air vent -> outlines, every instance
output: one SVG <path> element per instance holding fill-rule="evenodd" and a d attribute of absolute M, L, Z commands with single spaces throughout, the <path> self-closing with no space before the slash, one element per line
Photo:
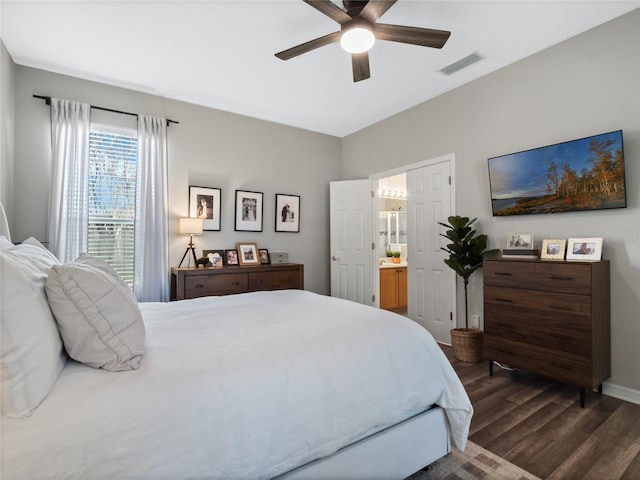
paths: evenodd
<path fill-rule="evenodd" d="M 445 67 L 440 70 L 440 72 L 446 75 L 450 75 L 484 58 L 475 52 Z"/>

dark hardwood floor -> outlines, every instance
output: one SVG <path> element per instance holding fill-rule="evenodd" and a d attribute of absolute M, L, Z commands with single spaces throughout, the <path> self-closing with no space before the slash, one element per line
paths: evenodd
<path fill-rule="evenodd" d="M 489 376 L 487 362 L 471 364 L 456 360 L 450 347 L 441 346 L 461 379 L 475 409 L 468 439 L 542 479 L 583 480 L 640 480 L 640 405 L 592 392 L 587 392 L 585 408 L 579 407 L 579 389 L 521 371 L 508 371 L 494 366 L 494 377 Z"/>

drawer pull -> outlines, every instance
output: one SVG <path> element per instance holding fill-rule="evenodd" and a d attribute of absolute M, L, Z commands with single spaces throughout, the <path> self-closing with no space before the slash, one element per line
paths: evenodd
<path fill-rule="evenodd" d="M 555 333 L 552 333 L 551 336 L 559 339 L 566 340 L 573 340 L 574 338 L 568 335 L 559 334 Z"/>
<path fill-rule="evenodd" d="M 239 286 L 241 284 L 237 281 L 235 281 L 231 283 L 233 284 L 231 285 L 235 286 Z"/>
<path fill-rule="evenodd" d="M 553 361 L 551 361 L 551 365 L 564 369 L 568 370 L 572 370 L 572 368 L 571 366 L 566 364 L 560 363 Z"/>
<path fill-rule="evenodd" d="M 565 276 L 553 276 L 553 275 L 548 278 L 552 280 L 557 280 L 568 281 L 573 279 L 573 277 Z"/>
<path fill-rule="evenodd" d="M 507 272 L 495 272 L 495 275 L 502 276 L 512 276 L 512 274 Z"/>
<path fill-rule="evenodd" d="M 260 286 L 261 284 L 262 286 L 263 282 L 262 280 L 258 280 L 257 282 Z"/>
<path fill-rule="evenodd" d="M 495 300 L 498 301 L 508 303 L 513 303 L 513 300 L 504 298 L 496 297 Z"/>
<path fill-rule="evenodd" d="M 202 284 L 198 284 L 197 286 L 196 284 L 194 288 L 204 288 L 204 285 Z"/>
<path fill-rule="evenodd" d="M 560 306 L 551 304 L 551 305 L 548 306 L 553 309 L 567 311 L 571 311 L 574 310 L 570 307 Z"/>

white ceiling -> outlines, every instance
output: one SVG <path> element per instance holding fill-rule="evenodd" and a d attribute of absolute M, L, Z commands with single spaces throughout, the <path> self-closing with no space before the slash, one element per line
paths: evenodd
<path fill-rule="evenodd" d="M 370 52 L 371 79 L 353 84 L 349 55 L 334 43 L 285 62 L 274 57 L 276 52 L 340 29 L 337 24 L 300 0 L 100 1 L 60 1 L 4 0 L 0 2 L 1 37 L 16 63 L 175 99 L 341 137 L 379 121 L 639 7 L 640 1 L 528 0 L 479 1 L 398 1 L 379 22 L 448 30 L 453 33 L 442 50 L 379 40 Z M 475 51 L 485 59 L 448 77 L 437 71 Z"/>

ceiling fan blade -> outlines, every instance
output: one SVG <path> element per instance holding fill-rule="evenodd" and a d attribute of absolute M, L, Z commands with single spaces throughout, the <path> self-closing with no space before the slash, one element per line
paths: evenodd
<path fill-rule="evenodd" d="M 318 48 L 335 42 L 340 40 L 341 32 L 335 32 L 315 39 L 293 47 L 275 54 L 275 56 L 283 60 L 287 60 Z"/>
<path fill-rule="evenodd" d="M 382 24 L 378 23 L 374 25 L 374 34 L 376 39 L 392 41 L 423 46 L 435 48 L 442 48 L 445 44 L 452 32 L 447 31 L 405 26 Z"/>
<path fill-rule="evenodd" d="M 372 23 L 374 23 L 389 9 L 398 1 L 396 0 L 369 0 L 369 1 L 360 13 L 360 16 Z"/>
<path fill-rule="evenodd" d="M 362 52 L 364 53 L 352 54 L 352 62 L 353 74 L 354 82 L 358 82 L 370 78 L 370 70 L 368 52 Z"/>
<path fill-rule="evenodd" d="M 352 20 L 352 17 L 343 10 L 329 0 L 303 0 L 303 1 L 338 23 L 342 25 Z"/>

